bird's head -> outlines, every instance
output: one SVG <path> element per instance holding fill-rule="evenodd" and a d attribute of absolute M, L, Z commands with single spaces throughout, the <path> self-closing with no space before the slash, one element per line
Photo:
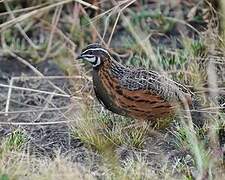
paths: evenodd
<path fill-rule="evenodd" d="M 76 58 L 78 59 L 82 59 L 86 61 L 87 61 L 92 64 L 93 68 L 97 68 L 101 66 L 104 62 L 110 59 L 110 54 L 107 49 L 103 48 L 100 44 L 94 43 L 96 44 L 91 44 L 86 47 L 86 48 L 82 50 L 81 54 Z"/>

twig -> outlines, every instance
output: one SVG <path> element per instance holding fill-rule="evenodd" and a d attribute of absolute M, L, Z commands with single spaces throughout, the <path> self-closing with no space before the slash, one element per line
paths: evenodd
<path fill-rule="evenodd" d="M 29 11 L 35 10 L 36 9 L 41 8 L 47 5 L 48 4 L 50 3 L 44 3 L 34 6 L 29 7 L 20 9 L 11 10 L 13 14 L 24 12 Z M 0 12 L 0 16 L 2 16 L 10 14 L 10 12 L 2 12 L 1 14 Z M 0 2 L 2 2 L 1 0 Z"/>
<path fill-rule="evenodd" d="M 105 45 L 107 48 L 107 45 L 103 39 L 102 38 L 97 29 L 93 24 L 93 22 L 89 19 L 91 18 L 87 19 L 89 20 L 91 27 L 93 30 L 94 32 L 95 30 L 95 32 L 100 40 L 101 40 L 101 44 L 102 42 L 104 46 Z M 84 9 L 85 8 L 81 8 L 82 12 L 86 15 L 84 16 L 90 17 L 88 15 Z"/>
<path fill-rule="evenodd" d="M 7 112 L 8 115 L 9 114 L 17 114 L 26 113 L 37 112 L 41 112 L 45 111 L 43 112 L 54 111 L 63 110 L 68 109 L 68 106 L 64 107 L 56 108 L 50 108 L 42 109 L 42 108 L 35 110 L 34 109 L 30 110 L 15 111 L 11 111 Z M 0 110 L 0 115 L 5 115 L 6 113 L 6 112 L 1 112 Z"/>
<path fill-rule="evenodd" d="M 20 25 L 21 24 L 17 23 L 15 25 L 26 40 L 30 45 L 31 46 L 35 49 L 38 49 L 38 45 L 37 47 L 33 42 L 27 35 Z M 11 19 L 15 19 L 15 17 L 8 4 L 7 1 L 4 1 L 4 4 L 7 10 L 10 14 Z"/>
<path fill-rule="evenodd" d="M 49 39 L 46 51 L 42 59 L 43 60 L 45 60 L 48 56 L 51 50 L 52 42 L 54 35 L 54 34 L 56 30 L 57 24 L 58 23 L 61 12 L 63 6 L 61 5 L 57 7 L 54 13 L 54 15 L 52 21 L 52 30 L 51 30 Z"/>
<path fill-rule="evenodd" d="M 55 33 L 59 36 L 63 38 L 66 42 L 67 43 L 71 45 L 72 47 L 73 48 L 68 48 L 67 46 L 67 48 L 71 54 L 75 57 L 74 54 L 76 46 L 76 45 L 70 38 L 65 35 L 63 31 L 56 27 L 55 29 Z M 41 24 L 43 24 L 43 28 L 48 30 L 51 31 L 48 29 L 52 28 L 53 25 L 51 24 L 47 21 L 43 19 L 39 19 L 34 17 L 36 20 L 40 21 Z"/>
<path fill-rule="evenodd" d="M 60 121 L 46 122 L 40 122 L 36 123 L 30 122 L 0 122 L 0 125 L 20 125 L 20 126 L 22 125 L 27 126 L 42 125 L 47 125 L 58 124 L 69 123 L 74 121 L 76 120 L 68 120 L 64 121 Z"/>
<path fill-rule="evenodd" d="M 5 109 L 5 116 L 8 116 L 8 112 L 9 108 L 10 100 L 12 90 L 13 82 L 13 77 L 10 81 L 10 84 L 9 85 L 7 99 Z"/>
<path fill-rule="evenodd" d="M 39 76 L 43 77 L 45 76 L 32 65 L 27 61 L 24 59 L 20 57 L 10 50 L 8 48 L 7 51 L 10 55 L 14 57 L 19 61 L 30 68 L 31 70 Z M 50 81 L 48 81 L 50 85 L 51 85 L 57 90 L 64 94 L 65 94 L 67 93 L 55 85 Z"/>
<path fill-rule="evenodd" d="M 48 79 L 86 79 L 90 80 L 90 78 L 86 76 L 22 76 L 24 77 L 18 76 L 13 77 L 14 80 L 21 80 L 21 79 L 25 80 L 36 79 L 40 80 L 41 79 L 45 79 L 43 80 Z"/>
<path fill-rule="evenodd" d="M 115 31 L 116 26 L 118 22 L 121 12 L 119 12 L 116 18 L 115 22 L 113 26 L 113 28 L 108 41 L 107 44 L 108 48 L 109 47 L 114 33 Z"/>
<path fill-rule="evenodd" d="M 39 90 L 28 88 L 20 87 L 16 86 L 12 86 L 4 84 L 0 84 L 0 87 L 12 88 L 15 89 L 28 91 L 41 93 L 46 94 L 58 96 L 70 98 L 72 96 L 67 94 L 62 94 L 51 92 Z"/>
<path fill-rule="evenodd" d="M 49 101 L 51 101 L 54 96 L 55 95 L 51 95 L 47 98 L 46 99 L 46 103 L 44 107 L 43 106 L 43 110 L 47 109 L 49 106 Z M 46 111 L 43 111 L 39 113 L 36 119 L 33 120 L 33 122 L 37 122 L 45 112 Z"/>
<path fill-rule="evenodd" d="M 56 3 L 50 5 L 42 8 L 36 9 L 32 11 L 15 18 L 11 20 L 7 21 L 4 23 L 0 24 L 0 32 L 9 27 L 10 27 L 10 26 L 22 21 L 39 13 L 43 11 L 46 11 L 50 9 L 70 2 L 74 0 L 63 0 L 65 1 L 60 1 Z M 93 9 L 97 10 L 99 8 L 87 2 L 85 2 L 81 0 L 75 0 L 78 2 Z"/>

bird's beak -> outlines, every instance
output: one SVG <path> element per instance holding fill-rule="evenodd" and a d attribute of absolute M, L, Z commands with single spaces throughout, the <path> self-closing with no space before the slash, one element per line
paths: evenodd
<path fill-rule="evenodd" d="M 75 59 L 79 60 L 85 58 L 81 55 L 80 55 Z"/>

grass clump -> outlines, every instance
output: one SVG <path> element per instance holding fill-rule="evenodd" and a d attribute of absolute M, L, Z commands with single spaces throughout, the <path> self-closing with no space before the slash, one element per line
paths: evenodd
<path fill-rule="evenodd" d="M 3 139 L 0 147 L 0 155 L 3 156 L 4 156 L 4 153 L 9 152 L 16 151 L 20 152 L 27 141 L 28 141 L 26 136 L 23 132 L 22 130 L 18 129 L 14 130 L 16 131 L 11 132 L 8 136 Z"/>
<path fill-rule="evenodd" d="M 66 180 L 77 179 L 86 179 L 84 180 L 96 179 L 91 175 L 90 170 L 86 169 L 78 164 L 70 162 L 68 157 L 66 157 L 58 155 L 57 156 L 54 160 L 49 159 L 45 158 L 37 158 L 24 153 L 15 153 L 9 152 L 3 156 L 5 157 L 0 159 L 0 179 L 3 180 L 14 180 L 21 179 L 44 180 L 51 180 L 62 179 Z"/>
<path fill-rule="evenodd" d="M 131 149 L 140 149 L 143 147 L 148 130 L 149 126 L 146 124 L 141 125 L 139 128 L 134 125 L 130 125 L 132 120 L 122 117 L 114 117 L 107 114 L 102 114 L 95 111 L 85 110 L 82 116 L 76 122 L 73 126 L 73 130 L 72 132 L 74 137 L 80 139 L 87 146 L 93 150 L 101 154 L 106 165 L 113 169 L 115 174 L 117 174 L 119 170 L 120 165 L 119 161 L 119 157 L 117 156 L 116 149 L 121 146 L 125 146 Z"/>
<path fill-rule="evenodd" d="M 141 180 L 142 179 L 148 180 L 155 179 L 162 179 L 160 178 L 167 179 L 172 179 L 169 173 L 165 170 L 166 171 L 162 170 L 161 171 L 160 173 L 156 173 L 154 168 L 150 168 L 147 163 L 140 155 L 136 154 L 136 156 L 132 158 L 127 159 L 123 164 L 123 168 L 122 166 L 119 170 L 119 173 L 115 175 L 113 173 L 111 177 L 114 179 L 126 179 L 130 180 L 135 179 Z"/>
<path fill-rule="evenodd" d="M 80 139 L 88 145 L 93 146 L 97 150 L 101 152 L 104 148 L 109 146 L 114 147 L 119 146 L 123 144 L 127 145 L 129 147 L 137 148 L 141 148 L 144 142 L 145 136 L 147 132 L 148 125 L 144 123 L 142 127 L 135 127 L 135 125 L 129 129 L 129 125 L 131 124 L 132 120 L 127 118 L 116 116 L 116 118 L 111 115 L 107 114 L 103 114 L 88 110 L 84 112 L 84 116 L 78 120 L 75 124 L 74 129 L 74 136 Z"/>

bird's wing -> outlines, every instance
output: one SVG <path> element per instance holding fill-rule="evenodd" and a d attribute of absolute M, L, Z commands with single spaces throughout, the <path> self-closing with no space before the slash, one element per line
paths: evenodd
<path fill-rule="evenodd" d="M 143 69 L 137 69 L 139 70 L 131 71 L 129 72 L 124 75 L 121 80 L 121 84 L 128 89 L 133 90 L 140 90 L 140 89 L 152 91 L 150 92 L 155 94 L 159 95 L 166 100 L 180 100 L 181 96 L 185 96 L 186 92 L 188 95 L 190 91 L 182 85 L 168 78 L 153 71 L 147 71 Z"/>

